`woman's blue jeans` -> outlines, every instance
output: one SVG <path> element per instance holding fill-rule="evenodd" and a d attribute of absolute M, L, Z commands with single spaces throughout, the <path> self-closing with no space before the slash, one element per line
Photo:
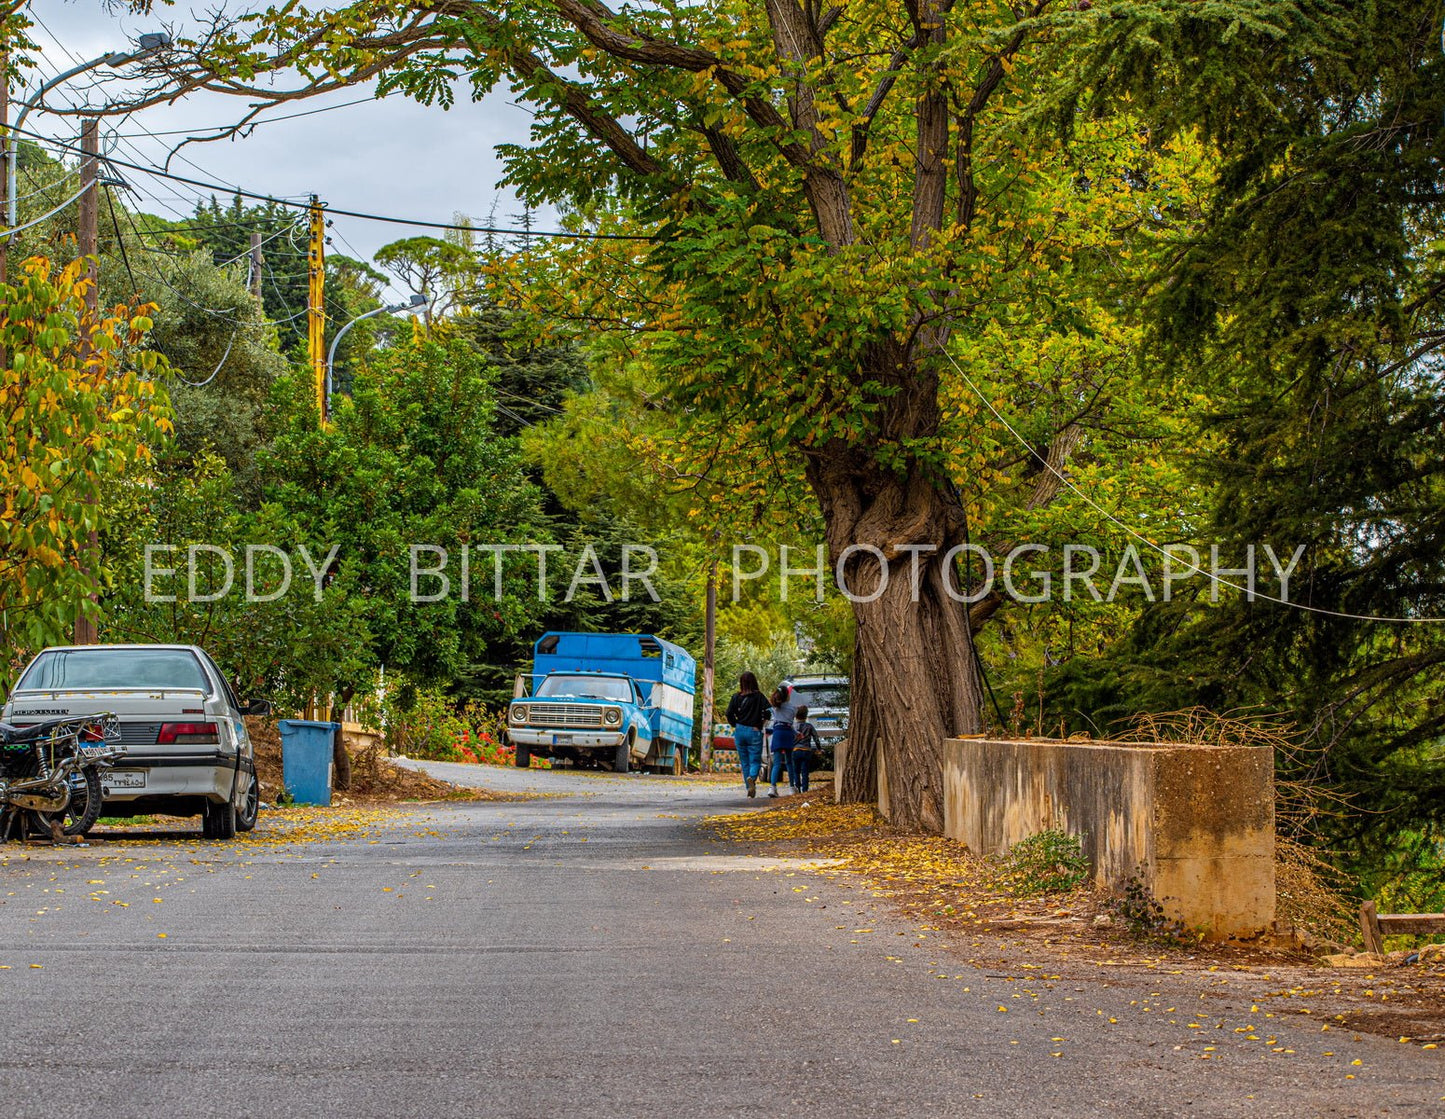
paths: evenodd
<path fill-rule="evenodd" d="M 762 733 L 758 728 L 738 726 L 734 728 L 734 741 L 744 782 L 758 777 L 761 769 L 762 748 L 763 744 Z"/>

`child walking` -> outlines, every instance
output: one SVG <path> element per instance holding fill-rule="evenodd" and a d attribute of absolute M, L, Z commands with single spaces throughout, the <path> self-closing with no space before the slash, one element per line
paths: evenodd
<path fill-rule="evenodd" d="M 792 689 L 785 685 L 780 685 L 770 697 L 772 722 L 771 743 L 772 752 L 771 789 L 767 796 L 775 799 L 778 795 L 778 783 L 783 772 L 787 771 L 791 783 L 794 770 L 791 758 L 794 735 L 794 717 L 797 709 L 792 696 Z"/>
<path fill-rule="evenodd" d="M 791 777 L 796 792 L 805 793 L 809 791 L 809 776 L 815 751 L 820 745 L 815 727 L 808 720 L 809 709 L 805 706 L 799 706 L 796 711 L 794 725 L 794 743 L 791 754 L 793 769 Z"/>

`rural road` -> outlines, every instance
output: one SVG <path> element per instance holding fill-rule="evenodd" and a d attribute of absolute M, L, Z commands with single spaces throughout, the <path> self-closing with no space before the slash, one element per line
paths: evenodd
<path fill-rule="evenodd" d="M 902 921 L 850 877 L 826 876 L 710 838 L 698 820 L 717 811 L 756 811 L 730 787 L 665 779 L 428 766 L 437 775 L 557 794 L 523 802 L 433 805 L 349 835 L 318 830 L 296 842 L 253 841 L 233 847 L 177 835 L 70 850 L 0 847 L 0 1113 L 17 1116 L 310 1116 L 379 1117 L 840 1116 L 1439 1116 L 1445 1108 L 1443 1052 L 1342 1031 L 1321 1033 L 1316 1019 L 1251 1011 L 1250 998 L 1201 1000 L 1182 977 L 1017 974 L 970 965 L 971 947 Z"/>

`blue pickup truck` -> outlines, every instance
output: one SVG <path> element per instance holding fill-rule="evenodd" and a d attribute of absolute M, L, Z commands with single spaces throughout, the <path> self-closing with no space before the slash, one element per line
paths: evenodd
<path fill-rule="evenodd" d="M 507 719 L 507 734 L 519 767 L 528 767 L 533 756 L 604 765 L 619 773 L 642 768 L 665 773 L 683 774 L 692 733 L 696 662 L 683 648 L 652 635 L 548 632 L 535 643 L 532 673 L 519 675 Z"/>

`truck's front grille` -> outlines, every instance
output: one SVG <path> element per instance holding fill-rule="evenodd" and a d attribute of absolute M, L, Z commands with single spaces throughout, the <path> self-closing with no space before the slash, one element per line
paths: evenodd
<path fill-rule="evenodd" d="M 533 703 L 529 709 L 529 724 L 536 726 L 554 727 L 589 728 L 602 726 L 603 707 L 586 704 L 554 703 Z"/>

